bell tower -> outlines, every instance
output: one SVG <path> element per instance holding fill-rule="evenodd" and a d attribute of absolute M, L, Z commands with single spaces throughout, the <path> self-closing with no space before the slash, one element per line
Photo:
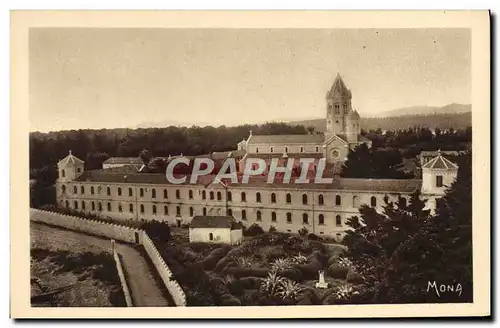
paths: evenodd
<path fill-rule="evenodd" d="M 325 134 L 327 139 L 334 135 L 341 135 L 345 134 L 346 121 L 349 114 L 352 110 L 352 106 L 351 101 L 352 97 L 351 92 L 346 86 L 339 73 L 337 76 L 331 88 L 326 96 L 327 111 L 326 132 Z"/>

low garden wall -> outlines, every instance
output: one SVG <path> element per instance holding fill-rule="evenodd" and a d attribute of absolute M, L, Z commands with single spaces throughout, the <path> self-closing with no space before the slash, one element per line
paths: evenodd
<path fill-rule="evenodd" d="M 126 280 L 121 261 L 120 257 L 115 248 L 113 251 L 113 255 L 115 262 L 120 281 L 124 295 L 127 306 L 128 307 L 133 307 L 133 304 L 129 288 Z"/>
<path fill-rule="evenodd" d="M 30 209 L 30 221 L 39 222 L 51 225 L 55 225 L 61 227 L 71 230 L 82 232 L 94 235 L 131 243 L 136 243 L 139 236 L 139 241 L 140 243 L 141 230 L 122 225 L 77 217 L 54 212 L 45 211 L 36 209 Z"/>
<path fill-rule="evenodd" d="M 141 243 L 150 258 L 171 296 L 176 306 L 186 306 L 186 295 L 176 280 L 171 280 L 172 273 L 152 241 L 144 230 L 129 227 L 122 225 L 77 217 L 54 212 L 40 210 L 32 208 L 30 214 L 30 220 L 33 221 L 61 227 L 71 230 L 131 243 Z M 132 302 L 130 296 L 130 292 L 128 292 L 128 301 L 125 288 L 128 289 L 125 279 L 124 272 L 118 257 L 114 254 L 117 267 L 127 303 L 127 306 L 131 306 Z"/>
<path fill-rule="evenodd" d="M 186 306 L 186 296 L 180 285 L 175 280 L 171 280 L 172 273 L 159 252 L 152 241 L 147 234 L 143 231 L 142 239 L 142 243 L 144 247 L 152 262 L 156 268 L 166 287 L 170 294 L 176 306 Z"/>

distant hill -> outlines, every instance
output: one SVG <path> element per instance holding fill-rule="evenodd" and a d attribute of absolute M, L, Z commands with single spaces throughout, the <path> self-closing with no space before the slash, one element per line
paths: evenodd
<path fill-rule="evenodd" d="M 380 113 L 376 117 L 391 117 L 395 116 L 418 115 L 443 114 L 449 114 L 460 113 L 471 112 L 471 104 L 459 104 L 453 103 L 445 106 L 440 107 L 434 106 L 414 106 L 395 109 Z"/>
<path fill-rule="evenodd" d="M 471 112 L 466 112 L 464 113 L 439 114 L 417 115 L 409 115 L 386 117 L 362 117 L 360 124 L 362 129 L 366 131 L 373 129 L 375 130 L 379 128 L 383 130 L 389 130 L 404 129 L 416 126 L 425 126 L 431 129 L 437 128 L 442 129 L 454 128 L 455 129 L 464 129 L 472 124 Z M 310 126 L 314 127 L 317 132 L 325 132 L 326 126 L 326 119 L 313 119 L 311 120 L 295 121 L 290 124 L 297 125 L 304 125 L 306 128 Z"/>

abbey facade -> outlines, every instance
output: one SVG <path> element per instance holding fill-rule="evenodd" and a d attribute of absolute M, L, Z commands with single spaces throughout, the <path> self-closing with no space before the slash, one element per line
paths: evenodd
<path fill-rule="evenodd" d="M 346 224 L 348 218 L 359 214 L 359 208 L 363 203 L 380 211 L 386 200 L 397 201 L 400 196 L 408 202 L 411 194 L 419 189 L 427 202 L 427 207 L 433 211 L 437 201 L 456 178 L 458 167 L 439 153 L 422 167 L 422 179 L 348 179 L 335 176 L 332 183 L 308 184 L 267 183 L 265 178 L 252 179 L 249 184 L 235 183 L 221 183 L 212 176 L 206 176 L 197 184 L 171 184 L 164 174 L 144 173 L 135 165 L 119 165 L 115 159 L 113 166 L 98 170 L 84 171 L 84 162 L 70 153 L 58 163 L 59 178 L 56 185 L 58 206 L 120 220 L 153 220 L 166 221 L 175 226 L 188 225 L 194 216 L 230 216 L 247 227 L 255 223 L 259 225 L 266 231 L 273 227 L 278 231 L 296 233 L 304 227 L 309 233 L 341 239 L 348 228 Z M 294 158 L 303 157 L 324 158 L 330 163 L 341 162 L 352 148 L 364 142 L 371 146 L 371 142 L 360 135 L 359 114 L 352 110 L 351 93 L 338 75 L 327 97 L 327 132 L 323 134 L 266 136 L 253 135 L 238 144 L 238 150 L 217 154 L 223 158 L 235 157 L 240 163 L 249 157 L 272 158 Z"/>

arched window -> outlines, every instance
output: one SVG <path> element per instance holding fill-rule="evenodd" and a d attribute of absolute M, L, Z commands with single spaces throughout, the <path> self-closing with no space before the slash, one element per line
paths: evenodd
<path fill-rule="evenodd" d="M 220 200 L 218 201 L 222 200 L 222 196 L 221 192 L 218 191 L 217 194 L 217 200 Z"/>
<path fill-rule="evenodd" d="M 189 190 L 188 195 L 189 195 L 189 199 L 193 199 L 193 191 L 191 190 Z"/>
<path fill-rule="evenodd" d="M 182 207 L 178 206 L 176 208 L 176 214 L 177 216 L 181 216 L 181 208 Z"/>
<path fill-rule="evenodd" d="M 119 197 L 120 196 L 122 195 L 122 191 L 121 187 L 118 187 L 117 192 Z"/>
<path fill-rule="evenodd" d="M 78 207 L 78 202 L 76 201 L 74 201 L 74 209 L 76 209 L 77 211 Z"/>
<path fill-rule="evenodd" d="M 176 191 L 176 198 L 179 199 L 181 198 L 180 190 L 178 188 Z"/>
<path fill-rule="evenodd" d="M 302 217 L 303 217 L 303 222 L 304 224 L 308 224 L 309 223 L 308 220 L 308 214 L 306 213 L 304 213 Z"/>
<path fill-rule="evenodd" d="M 189 210 L 190 216 L 194 216 L 194 211 L 193 207 L 190 207 Z"/>
<path fill-rule="evenodd" d="M 202 199 L 205 200 L 206 198 L 206 192 L 204 189 L 202 192 Z"/>
<path fill-rule="evenodd" d="M 157 214 L 157 210 L 156 205 L 152 205 L 152 214 L 155 215 Z"/>
<path fill-rule="evenodd" d="M 372 196 L 370 202 L 372 207 L 376 207 L 377 205 L 377 200 L 375 196 Z"/>
<path fill-rule="evenodd" d="M 140 197 L 144 197 L 144 189 L 142 188 L 140 188 Z"/>
<path fill-rule="evenodd" d="M 102 204 L 100 201 L 98 204 L 98 211 L 102 211 Z"/>
<path fill-rule="evenodd" d="M 324 215 L 322 214 L 321 213 L 318 217 L 318 221 L 320 225 L 324 225 Z"/>
<path fill-rule="evenodd" d="M 246 214 L 246 210 L 242 210 L 241 214 L 242 212 L 242 220 L 246 220 L 247 219 Z"/>
<path fill-rule="evenodd" d="M 94 211 L 95 211 L 95 203 L 93 200 L 91 203 L 91 210 Z"/>
<path fill-rule="evenodd" d="M 319 205 L 324 205 L 324 197 L 321 193 L 318 197 L 318 201 Z"/>
<path fill-rule="evenodd" d="M 111 194 L 111 189 L 108 185 L 107 190 L 107 195 L 110 196 Z"/>
<path fill-rule="evenodd" d="M 64 169 L 60 172 L 62 173 L 62 177 L 65 177 L 65 170 Z"/>
<path fill-rule="evenodd" d="M 64 185 L 62 185 L 61 189 L 62 187 L 62 193 L 65 193 L 66 191 L 66 186 Z"/>
<path fill-rule="evenodd" d="M 206 216 L 207 214 L 207 210 L 204 206 L 203 208 L 203 216 Z"/>
<path fill-rule="evenodd" d="M 81 188 L 81 194 L 84 194 L 85 192 L 85 187 L 83 186 L 81 186 L 80 190 Z"/>
<path fill-rule="evenodd" d="M 80 202 L 82 203 L 82 210 L 83 210 L 87 209 L 85 208 L 86 206 L 84 205 L 86 205 L 84 201 Z"/>
<path fill-rule="evenodd" d="M 276 212 L 272 212 L 271 215 L 271 220 L 272 222 L 276 222 L 277 220 Z"/>
<path fill-rule="evenodd" d="M 133 196 L 133 192 L 132 188 L 128 188 L 128 193 L 129 197 L 132 197 Z"/>
<path fill-rule="evenodd" d="M 133 204 L 129 204 L 129 212 L 132 213 L 134 212 L 134 208 Z"/>
<path fill-rule="evenodd" d="M 291 202 L 291 195 L 292 194 L 288 193 L 286 195 L 286 203 L 290 204 Z"/>
<path fill-rule="evenodd" d="M 262 216 L 260 211 L 257 211 L 256 216 L 256 220 L 258 221 L 262 221 Z"/>
<path fill-rule="evenodd" d="M 209 233 L 209 240 L 212 241 L 213 239 L 213 233 Z"/>
<path fill-rule="evenodd" d="M 77 192 L 77 186 L 74 186 L 73 189 L 73 193 L 76 194 Z"/>
<path fill-rule="evenodd" d="M 167 199 L 168 197 L 168 193 L 167 189 L 164 189 L 163 191 L 163 195 L 164 199 Z"/>
<path fill-rule="evenodd" d="M 210 200 L 214 200 L 214 192 L 212 191 L 211 190 L 209 194 Z"/>
<path fill-rule="evenodd" d="M 341 216 L 339 215 L 337 215 L 336 218 L 336 226 L 342 226 Z"/>
<path fill-rule="evenodd" d="M 108 211 L 112 211 L 111 203 L 109 201 L 107 204 L 107 209 Z"/>
<path fill-rule="evenodd" d="M 303 194 L 302 197 L 302 201 L 305 206 L 308 202 L 308 199 L 307 194 Z"/>
<path fill-rule="evenodd" d="M 287 219 L 287 223 L 292 223 L 292 215 L 289 211 L 286 215 Z"/>
<path fill-rule="evenodd" d="M 355 208 L 359 207 L 359 200 L 358 196 L 353 196 L 353 201 L 352 199 L 353 205 L 354 209 Z"/>
<path fill-rule="evenodd" d="M 227 201 L 232 201 L 232 194 L 229 190 L 227 193 Z"/>
<path fill-rule="evenodd" d="M 94 186 L 91 186 L 90 189 L 91 194 L 94 195 L 95 189 L 94 191 Z"/>
<path fill-rule="evenodd" d="M 156 198 L 156 189 L 153 188 L 151 191 L 152 193 L 152 198 Z"/>
<path fill-rule="evenodd" d="M 245 192 L 242 192 L 241 195 L 241 200 L 242 202 L 246 202 L 246 196 Z"/>
<path fill-rule="evenodd" d="M 140 206 L 140 213 L 142 213 L 143 215 L 144 211 L 144 206 L 142 203 Z"/>
<path fill-rule="evenodd" d="M 166 205 L 164 205 L 164 215 L 169 215 L 168 206 Z"/>
<path fill-rule="evenodd" d="M 118 206 L 118 212 L 122 212 L 122 206 L 120 203 Z"/>
<path fill-rule="evenodd" d="M 65 202 L 65 207 L 68 208 L 69 208 L 69 202 L 67 199 Z"/>
<path fill-rule="evenodd" d="M 337 206 L 341 206 L 341 197 L 340 195 L 336 195 L 335 198 L 335 205 Z"/>
<path fill-rule="evenodd" d="M 277 194 L 273 193 L 271 195 L 271 203 L 276 203 L 276 195 Z"/>
<path fill-rule="evenodd" d="M 261 196 L 260 192 L 257 192 L 256 195 L 256 202 L 259 203 L 261 202 Z"/>
<path fill-rule="evenodd" d="M 228 215 L 231 216 L 233 215 L 232 209 L 228 209 Z"/>

